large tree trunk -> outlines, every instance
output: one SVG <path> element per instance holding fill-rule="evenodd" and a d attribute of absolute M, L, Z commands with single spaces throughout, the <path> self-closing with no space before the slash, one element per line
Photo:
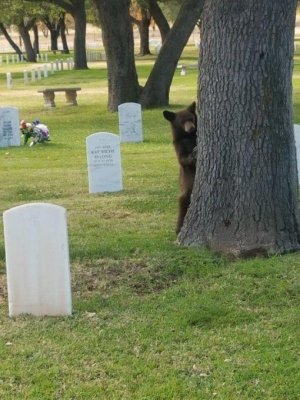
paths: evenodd
<path fill-rule="evenodd" d="M 25 48 L 25 49 L 27 56 L 27 61 L 30 62 L 36 62 L 36 55 L 34 49 L 32 45 L 30 36 L 28 30 L 29 29 L 25 26 L 24 22 L 21 22 L 17 25 L 20 36 L 21 35 Z"/>
<path fill-rule="evenodd" d="M 140 97 L 140 101 L 143 107 L 152 107 L 165 106 L 169 104 L 169 96 L 170 88 L 179 58 L 201 14 L 203 8 L 204 0 L 186 0 L 181 7 L 177 18 L 172 28 L 168 34 L 164 43 L 159 53 L 156 61 Z"/>
<path fill-rule="evenodd" d="M 86 15 L 85 4 L 84 0 L 73 0 L 74 5 L 72 15 L 74 19 L 75 26 L 74 49 L 74 69 L 88 69 L 87 63 L 86 50 Z"/>
<path fill-rule="evenodd" d="M 300 249 L 300 235 L 298 205 L 298 185 L 292 111 L 292 72 L 293 46 L 296 0 L 216 0 L 206 2 L 202 15 L 202 20 L 199 92 L 198 154 L 196 175 L 191 203 L 178 239 L 181 244 L 207 247 L 213 250 L 237 256 L 280 253 Z"/>
<path fill-rule="evenodd" d="M 133 41 L 133 37 L 132 26 L 129 11 L 130 0 L 94 0 L 99 13 L 99 17 L 102 30 L 102 35 L 107 59 L 108 77 L 108 109 L 111 111 L 116 111 L 119 104 L 126 102 L 135 102 L 138 100 L 139 88 L 137 75 L 135 67 Z"/>
<path fill-rule="evenodd" d="M 56 52 L 58 49 L 58 38 L 60 29 L 60 25 L 58 21 L 56 20 L 51 19 L 47 17 L 44 17 L 43 20 L 44 23 L 48 29 L 50 33 L 50 39 L 51 51 Z"/>
<path fill-rule="evenodd" d="M 55 54 L 58 49 L 58 38 L 59 34 L 57 30 L 55 29 L 50 29 L 50 40 L 51 52 L 52 50 Z"/>

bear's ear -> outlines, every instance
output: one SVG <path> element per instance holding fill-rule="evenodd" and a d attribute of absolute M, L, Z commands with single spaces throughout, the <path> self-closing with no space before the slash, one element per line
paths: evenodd
<path fill-rule="evenodd" d="M 173 112 L 165 110 L 164 112 L 163 110 L 163 115 L 165 119 L 171 122 L 174 121 L 174 120 L 176 116 L 177 115 Z"/>
<path fill-rule="evenodd" d="M 195 113 L 196 109 L 196 102 L 195 101 L 187 108 L 188 110 L 189 111 L 193 113 Z"/>

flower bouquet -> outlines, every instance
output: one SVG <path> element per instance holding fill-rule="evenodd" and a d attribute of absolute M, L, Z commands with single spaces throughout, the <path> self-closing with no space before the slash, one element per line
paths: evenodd
<path fill-rule="evenodd" d="M 24 120 L 22 120 L 20 124 L 20 131 L 24 138 L 24 144 L 25 146 L 30 138 L 31 138 L 30 147 L 36 144 L 37 143 L 41 143 L 45 142 L 50 141 L 49 132 L 49 130 L 47 126 L 43 124 L 38 120 L 36 120 L 31 123 L 29 123 Z"/>

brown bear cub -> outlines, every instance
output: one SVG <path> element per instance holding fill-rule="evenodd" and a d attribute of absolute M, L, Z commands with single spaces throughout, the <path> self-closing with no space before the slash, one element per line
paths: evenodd
<path fill-rule="evenodd" d="M 190 201 L 195 176 L 196 166 L 197 125 L 196 104 L 194 101 L 190 106 L 185 109 L 178 112 L 173 112 L 165 110 L 163 113 L 164 118 L 170 122 L 173 136 L 173 142 L 177 156 L 178 161 L 180 165 L 179 179 L 181 191 L 179 199 L 179 208 L 176 231 L 177 235 L 180 232 Z"/>

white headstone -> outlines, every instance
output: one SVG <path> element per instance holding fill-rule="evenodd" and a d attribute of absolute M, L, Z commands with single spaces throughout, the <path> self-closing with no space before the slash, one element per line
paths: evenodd
<path fill-rule="evenodd" d="M 35 82 L 36 72 L 33 68 L 31 71 L 31 79 L 32 83 L 34 80 Z"/>
<path fill-rule="evenodd" d="M 45 203 L 31 203 L 12 208 L 4 212 L 3 217 L 8 291 L 9 311 L 9 316 L 15 316 L 20 314 L 27 313 L 39 316 L 46 315 L 70 315 L 72 311 L 68 241 L 66 211 L 63 207 Z"/>
<path fill-rule="evenodd" d="M 123 187 L 122 182 L 122 169 L 121 165 L 120 142 L 119 136 L 111 133 L 104 132 L 100 132 L 91 135 L 86 138 L 87 157 L 89 184 L 89 193 L 97 193 L 121 191 Z"/>
<path fill-rule="evenodd" d="M 28 71 L 26 70 L 24 70 L 24 83 L 28 83 Z"/>
<path fill-rule="evenodd" d="M 48 69 L 47 64 L 44 64 L 43 69 L 44 78 L 47 78 L 48 76 Z"/>
<path fill-rule="evenodd" d="M 19 119 L 19 112 L 17 108 L 11 107 L 1 107 L 0 110 L 0 147 L 19 146 L 21 142 L 20 138 Z"/>
<path fill-rule="evenodd" d="M 12 88 L 13 83 L 12 78 L 12 74 L 10 73 L 5 74 L 7 75 L 7 88 L 10 89 Z"/>
<path fill-rule="evenodd" d="M 124 103 L 118 106 L 119 122 L 119 128 L 121 140 L 122 143 L 131 142 L 142 142 L 143 140 L 142 120 L 141 105 L 137 103 L 127 102 L 129 103 Z"/>
<path fill-rule="evenodd" d="M 296 147 L 297 163 L 298 177 L 299 185 L 300 183 L 300 125 L 295 124 L 294 127 L 294 134 Z"/>

